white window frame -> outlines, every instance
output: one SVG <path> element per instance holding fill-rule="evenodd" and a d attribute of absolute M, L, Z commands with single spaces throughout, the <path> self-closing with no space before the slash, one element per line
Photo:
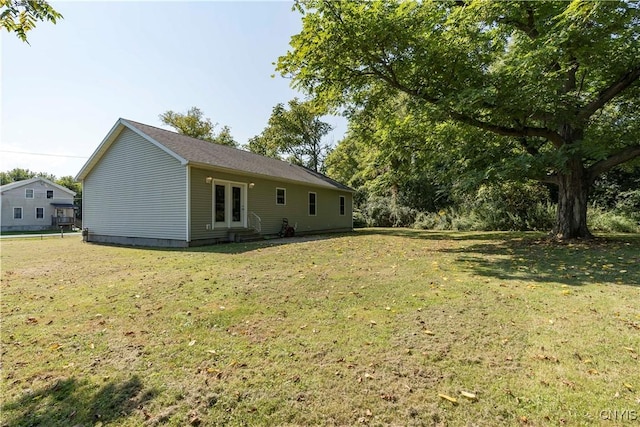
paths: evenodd
<path fill-rule="evenodd" d="M 26 188 L 25 191 L 25 199 L 32 199 L 35 197 L 35 193 L 34 189 L 30 188 Z M 29 191 L 31 195 L 29 197 Z"/>
<path fill-rule="evenodd" d="M 16 220 L 20 220 L 24 219 L 24 211 L 22 207 L 14 207 L 13 210 L 13 219 Z M 20 217 L 16 217 L 16 213 L 18 209 L 20 213 Z"/>
<path fill-rule="evenodd" d="M 318 200 L 317 193 L 315 192 L 308 192 L 308 216 L 317 216 L 318 208 Z M 314 212 L 312 215 L 311 210 L 311 202 L 310 198 L 312 193 L 314 196 Z"/>
<path fill-rule="evenodd" d="M 45 212 L 45 208 L 43 207 L 36 207 L 35 210 L 35 219 L 38 220 L 44 220 Z M 38 210 L 41 209 L 42 211 L 42 217 L 38 217 Z"/>
<path fill-rule="evenodd" d="M 339 215 L 341 216 L 345 216 L 346 214 L 346 197 L 342 195 L 340 195 L 339 198 Z"/>
<path fill-rule="evenodd" d="M 276 190 L 276 205 L 282 206 L 286 205 L 286 188 L 277 187 Z M 278 198 L 278 193 L 281 189 L 283 193 L 283 203 L 279 203 Z"/>
<path fill-rule="evenodd" d="M 45 194 L 47 199 L 54 199 L 54 190 L 46 190 L 46 193 Z M 51 192 L 51 197 L 49 197 L 49 192 Z"/>

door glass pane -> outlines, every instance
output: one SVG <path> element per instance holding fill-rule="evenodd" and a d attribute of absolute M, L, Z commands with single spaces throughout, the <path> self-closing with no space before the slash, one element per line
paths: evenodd
<path fill-rule="evenodd" d="M 237 222 L 241 221 L 241 187 L 232 187 L 232 221 Z"/>
<path fill-rule="evenodd" d="M 215 222 L 225 222 L 225 185 L 215 185 Z"/>

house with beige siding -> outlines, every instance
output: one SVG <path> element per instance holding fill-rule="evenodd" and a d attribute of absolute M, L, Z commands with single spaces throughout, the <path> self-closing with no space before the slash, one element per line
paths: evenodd
<path fill-rule="evenodd" d="M 88 241 L 142 246 L 185 247 L 237 240 L 245 235 L 264 236 L 278 235 L 285 217 L 296 230 L 296 234 L 339 232 L 352 230 L 353 190 L 321 174 L 300 166 L 237 149 L 193 138 L 170 131 L 129 120 L 119 119 L 77 175 L 83 186 L 83 226 Z"/>
<path fill-rule="evenodd" d="M 42 177 L 35 177 L 30 179 L 14 182 L 0 186 L 0 218 L 1 232 L 38 231 L 73 227 L 75 222 L 75 211 L 74 200 L 75 192 Z"/>

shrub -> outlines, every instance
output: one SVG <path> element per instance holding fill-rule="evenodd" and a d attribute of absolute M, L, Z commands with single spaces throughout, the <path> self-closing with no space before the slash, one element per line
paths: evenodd
<path fill-rule="evenodd" d="M 433 212 L 426 213 L 422 212 L 418 213 L 414 222 L 413 228 L 420 229 L 441 230 L 450 229 L 451 225 L 448 217 L 445 211 L 441 209 L 441 211 L 437 213 Z"/>
<path fill-rule="evenodd" d="M 362 211 L 366 225 L 370 227 L 411 227 L 415 221 L 416 214 L 415 210 L 392 201 L 387 197 L 372 196 L 367 199 L 367 203 L 363 206 Z"/>
<path fill-rule="evenodd" d="M 367 226 L 367 222 L 365 217 L 363 213 L 362 212 L 358 210 L 354 210 L 353 215 L 353 227 L 356 228 L 362 228 Z"/>
<path fill-rule="evenodd" d="M 616 210 L 635 220 L 636 221 L 640 221 L 640 189 L 636 190 L 633 190 L 621 192 L 618 196 L 616 204 Z"/>
<path fill-rule="evenodd" d="M 590 207 L 587 219 L 590 231 L 611 232 L 636 233 L 640 232 L 640 225 L 637 220 L 620 212 L 605 210 L 592 205 Z"/>

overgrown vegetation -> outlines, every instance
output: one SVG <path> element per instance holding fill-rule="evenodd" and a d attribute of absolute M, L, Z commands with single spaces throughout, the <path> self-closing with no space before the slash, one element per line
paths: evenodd
<path fill-rule="evenodd" d="M 79 238 L 2 241 L 2 426 L 118 425 L 123 426 L 252 425 L 601 425 L 615 410 L 637 411 L 640 388 L 638 365 L 640 334 L 640 237 L 612 235 L 585 243 L 551 244 L 539 233 L 475 233 L 433 232 L 404 229 L 371 229 L 340 236 L 215 246 L 185 250 L 159 250 L 82 244 Z"/>
<path fill-rule="evenodd" d="M 398 199 L 370 194 L 365 198 L 361 196 L 356 198 L 357 207 L 354 216 L 354 227 L 406 227 L 430 230 L 483 231 L 543 231 L 551 228 L 555 219 L 556 208 L 548 188 L 535 183 L 503 182 L 480 186 L 473 197 L 462 195 L 450 198 L 447 204 L 437 211 L 424 212 L 413 206 L 402 205 Z M 589 229 L 600 232 L 618 232 L 635 233 L 640 232 L 640 187 L 621 191 L 609 190 L 596 193 L 589 206 Z"/>

